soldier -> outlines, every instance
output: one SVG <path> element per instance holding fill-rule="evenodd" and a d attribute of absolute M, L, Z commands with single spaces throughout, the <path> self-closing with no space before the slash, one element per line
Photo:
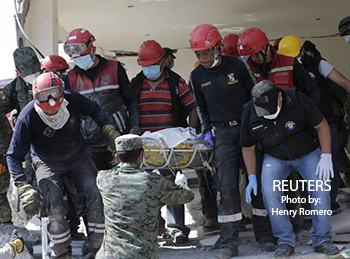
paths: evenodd
<path fill-rule="evenodd" d="M 126 134 L 115 139 L 116 149 L 116 154 L 115 158 L 122 163 L 110 170 L 104 171 L 100 171 L 97 177 L 97 185 L 101 193 L 104 205 L 105 223 L 105 231 L 104 242 L 95 258 L 158 258 L 157 234 L 158 224 L 157 216 L 159 211 L 162 206 L 186 203 L 194 200 L 194 194 L 187 186 L 187 178 L 182 174 L 178 173 L 176 178 L 175 183 L 154 172 L 148 172 L 139 168 L 143 158 L 143 151 L 141 138 L 133 134 Z"/>
<path fill-rule="evenodd" d="M 14 110 L 12 118 L 13 123 L 15 123 L 17 116 L 27 103 L 32 100 L 32 95 L 31 91 L 32 85 L 37 75 L 41 72 L 40 63 L 32 48 L 28 47 L 21 47 L 23 48 L 18 48 L 14 51 L 13 56 L 16 69 L 17 77 L 7 85 L 0 90 L 0 153 L 0 162 L 1 166 L 0 171 L 0 224 L 11 223 L 11 210 L 7 200 L 6 194 L 9 186 L 10 179 L 6 162 L 6 154 L 12 135 L 12 129 L 6 117 L 6 114 Z M 28 155 L 28 159 L 26 160 L 27 166 L 25 170 L 28 181 L 32 182 L 34 176 L 33 171 L 30 166 L 31 162 Z"/>

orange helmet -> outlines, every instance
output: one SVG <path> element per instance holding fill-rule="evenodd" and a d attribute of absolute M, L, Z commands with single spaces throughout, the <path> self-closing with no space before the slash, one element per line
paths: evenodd
<path fill-rule="evenodd" d="M 65 53 L 71 57 L 74 57 L 83 56 L 90 52 L 91 49 L 95 40 L 94 36 L 87 30 L 82 28 L 78 28 L 70 32 L 68 36 L 64 45 L 64 49 Z"/>
<path fill-rule="evenodd" d="M 233 56 L 238 57 L 239 55 L 237 48 L 237 44 L 239 37 L 237 34 L 229 34 L 225 36 L 223 41 L 222 54 L 228 56 Z"/>
<path fill-rule="evenodd" d="M 64 84 L 62 80 L 53 72 L 44 72 L 37 77 L 33 84 L 33 98 L 37 105 L 43 110 L 50 110 L 55 109 L 60 107 L 64 99 Z"/>
<path fill-rule="evenodd" d="M 57 71 L 70 69 L 68 64 L 64 58 L 58 55 L 49 55 L 44 58 L 41 63 L 41 69 L 48 71 Z"/>
<path fill-rule="evenodd" d="M 156 63 L 165 55 L 165 51 L 162 48 L 159 43 L 154 40 L 147 40 L 142 43 L 139 48 L 138 53 L 138 57 L 137 61 L 138 65 L 143 66 L 147 66 L 152 65 Z"/>
<path fill-rule="evenodd" d="M 222 41 L 222 38 L 217 28 L 214 26 L 210 24 L 202 24 L 200 25 L 196 26 L 191 35 L 190 42 L 191 49 L 194 51 L 198 51 L 213 48 L 217 43 Z"/>
<path fill-rule="evenodd" d="M 265 33 L 261 30 L 257 28 L 253 27 L 244 31 L 240 36 L 237 44 L 238 46 L 238 51 L 241 56 L 253 55 L 257 53 L 266 46 L 269 42 L 267 37 Z"/>

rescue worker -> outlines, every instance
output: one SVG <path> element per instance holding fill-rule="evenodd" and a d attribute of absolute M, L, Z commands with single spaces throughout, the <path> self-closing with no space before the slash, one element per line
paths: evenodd
<path fill-rule="evenodd" d="M 320 52 L 316 49 L 316 45 L 309 41 L 305 41 L 303 46 L 299 38 L 293 35 L 290 35 L 285 37 L 281 40 L 279 48 L 281 54 L 288 56 L 298 58 L 311 77 L 316 83 L 320 91 L 320 103 L 318 107 L 326 119 L 329 125 L 331 133 L 332 155 L 335 177 L 332 179 L 331 200 L 331 208 L 335 215 L 338 211 L 340 206 L 336 201 L 336 197 L 338 192 L 339 178 L 339 141 L 337 124 L 337 120 L 332 105 L 332 99 L 334 92 L 330 89 L 332 88 L 331 81 L 342 87 L 350 94 L 350 81 L 346 78 L 328 62 L 322 58 Z"/>
<path fill-rule="evenodd" d="M 190 86 L 193 90 L 198 107 L 198 112 L 200 119 L 204 136 L 204 140 L 211 144 L 214 150 L 216 172 L 215 174 L 216 188 L 220 193 L 220 200 L 218 208 L 218 221 L 221 225 L 220 236 L 213 248 L 222 248 L 223 252 L 220 256 L 225 257 L 238 256 L 238 227 L 242 217 L 239 190 L 239 174 L 241 151 L 239 144 L 240 128 L 240 119 L 244 104 L 250 100 L 250 93 L 253 86 L 249 73 L 243 62 L 236 58 L 227 56 L 221 56 L 221 45 L 222 39 L 220 34 L 215 26 L 208 24 L 202 24 L 195 27 L 191 35 L 190 45 L 200 63 L 198 67 L 191 72 L 190 81 Z M 258 240 L 264 243 L 272 243 L 272 234 L 270 240 Z"/>
<path fill-rule="evenodd" d="M 143 157 L 143 148 L 141 138 L 133 134 L 126 134 L 115 139 L 116 153 L 115 157 L 120 163 L 112 169 L 107 171 L 100 171 L 97 178 L 97 185 L 101 193 L 104 205 L 105 219 L 105 223 L 106 227 L 104 241 L 96 257 L 97 259 L 110 258 L 158 258 L 157 230 L 158 226 L 157 216 L 160 209 L 163 205 L 170 205 L 188 203 L 194 199 L 194 194 L 187 186 L 187 178 L 182 174 L 178 173 L 174 182 L 169 180 L 154 172 L 147 172 L 140 168 Z"/>
<path fill-rule="evenodd" d="M 165 53 L 164 58 L 164 66 L 169 67 L 167 68 L 171 69 L 173 68 L 175 64 L 174 61 L 176 58 L 177 57 L 173 54 L 177 51 L 175 50 L 173 50 L 167 47 L 164 47 L 163 49 Z"/>
<path fill-rule="evenodd" d="M 32 48 L 25 46 L 27 47 L 18 48 L 13 52 L 13 56 L 17 74 L 16 78 L 4 87 L 0 89 L 0 136 L 0 150 L 1 154 L 0 183 L 0 223 L 5 224 L 12 223 L 11 218 L 11 210 L 7 198 L 7 192 L 10 182 L 10 176 L 7 168 L 6 157 L 6 153 L 10 143 L 12 135 L 12 129 L 6 116 L 6 115 L 12 111 L 12 121 L 14 125 L 18 116 L 18 115 L 25 105 L 32 100 L 32 93 L 31 91 L 32 85 L 37 75 L 41 72 L 40 63 L 35 53 Z M 33 182 L 35 177 L 32 169 L 30 156 L 27 155 L 25 173 L 28 181 Z"/>
<path fill-rule="evenodd" d="M 97 54 L 96 53 L 96 48 L 93 44 L 95 40 L 94 36 L 87 30 L 82 28 L 78 28 L 71 31 L 67 37 L 64 47 L 65 53 L 71 57 L 75 67 L 69 71 L 65 81 L 67 89 L 71 89 L 80 93 L 89 99 L 98 103 L 102 108 L 109 118 L 110 122 L 120 134 L 126 134 L 131 128 L 138 133 L 137 108 L 137 102 L 130 90 L 130 83 L 125 70 L 117 60 L 108 60 Z M 107 150 L 107 144 L 102 135 L 96 123 L 89 118 L 82 117 L 82 130 L 84 138 L 84 146 L 89 153 L 99 170 L 110 169 L 114 160 L 112 153 Z"/>
<path fill-rule="evenodd" d="M 330 132 L 327 122 L 315 105 L 299 89 L 280 89 L 271 81 L 263 80 L 252 88 L 252 101 L 245 105 L 242 117 L 241 142 L 243 156 L 249 177 L 249 183 L 246 190 L 246 199 L 251 200 L 251 192 L 257 193 L 255 150 L 255 146 L 257 142 L 261 143 L 264 153 L 262 172 L 262 188 L 263 198 L 269 215 L 274 236 L 278 239 L 278 248 L 275 253 L 275 257 L 287 257 L 293 254 L 295 245 L 295 234 L 289 218 L 293 210 L 286 210 L 286 203 L 281 200 L 283 191 L 293 188 L 291 184 L 287 184 L 284 190 L 273 185 L 282 184 L 281 181 L 286 179 L 293 169 L 298 171 L 307 182 L 306 188 L 311 198 L 317 198 L 319 202 L 311 204 L 314 230 L 311 235 L 315 251 L 329 255 L 337 254 L 339 250 L 332 243 L 330 212 L 330 178 L 334 177 L 332 163 Z M 310 128 L 316 128 L 321 148 L 320 150 L 312 132 Z M 316 188 L 311 187 L 319 180 L 321 188 Z"/>
<path fill-rule="evenodd" d="M 343 36 L 346 43 L 349 44 L 350 44 L 350 16 L 346 16 L 348 17 L 343 18 L 340 22 L 338 26 L 338 28 L 340 36 Z"/>
<path fill-rule="evenodd" d="M 222 55 L 237 57 L 239 57 L 240 56 L 237 49 L 237 44 L 239 37 L 239 35 L 235 34 L 232 33 L 225 36 L 223 40 L 222 53 Z"/>
<path fill-rule="evenodd" d="M 162 129 L 174 127 L 191 127 L 196 128 L 199 124 L 194 97 L 184 79 L 180 76 L 165 66 L 164 60 L 165 52 L 162 48 L 159 43 L 153 40 L 146 40 L 139 46 L 137 64 L 142 66 L 142 71 L 136 75 L 136 77 L 132 79 L 131 86 L 137 98 L 140 115 L 139 118 L 139 126 L 142 133 L 149 131 L 153 132 Z M 167 206 L 167 226 L 171 229 L 171 233 L 174 238 L 174 242 L 179 244 L 187 242 L 190 229 L 184 225 L 185 222 L 184 207 L 183 203 L 175 205 Z M 168 169 L 160 169 L 161 175 L 165 176 L 174 181 L 175 177 L 174 172 Z M 187 117 L 189 117 L 189 125 L 187 122 Z"/>
<path fill-rule="evenodd" d="M 83 140 L 80 129 L 80 119 L 82 115 L 90 116 L 94 119 L 108 139 L 113 147 L 117 131 L 110 130 L 111 126 L 104 112 L 96 103 L 73 91 L 64 91 L 64 83 L 54 72 L 47 72 L 38 76 L 33 85 L 33 100 L 22 111 L 17 121 L 11 143 L 7 153 L 7 160 L 10 173 L 15 183 L 21 211 L 29 219 L 39 211 L 39 195 L 26 180 L 22 166 L 22 162 L 25 156 L 30 149 L 39 189 L 43 198 L 42 213 L 49 218 L 48 230 L 52 258 L 71 258 L 71 237 L 68 223 L 65 219 L 68 207 L 64 196 L 63 177 L 68 177 L 76 186 L 80 194 L 86 198 L 88 210 L 88 239 L 84 242 L 82 250 L 83 255 L 90 253 L 96 253 L 102 243 L 104 227 L 103 207 L 101 197 L 96 185 L 96 178 L 97 170 L 89 155 L 82 150 Z"/>
<path fill-rule="evenodd" d="M 86 228 L 87 226 L 86 209 L 86 205 L 84 200 L 79 195 L 73 183 L 69 179 L 65 177 L 64 179 L 65 187 L 65 191 L 67 194 L 68 203 L 69 207 L 68 213 L 66 218 L 69 223 L 72 240 L 85 240 L 85 235 L 82 233 L 78 233 L 78 229 L 80 222 L 78 214 L 83 217 Z M 68 64 L 64 58 L 58 55 L 47 55 L 41 62 L 41 69 L 46 72 L 51 71 L 55 73 L 62 79 L 64 79 L 66 75 L 69 68 Z"/>
<path fill-rule="evenodd" d="M 204 234 L 211 234 L 220 230 L 220 225 L 217 221 L 218 210 L 217 205 L 216 196 L 217 198 L 217 193 L 215 189 L 212 175 L 211 171 L 206 169 L 201 170 L 195 170 L 197 176 L 199 187 L 199 192 L 201 197 L 201 201 L 202 213 L 205 219 L 203 225 L 202 229 L 201 229 Z M 170 48 L 162 48 L 165 52 L 165 61 L 164 65 L 170 69 L 174 66 L 169 66 L 169 64 L 174 64 L 175 55 L 171 51 L 172 57 L 172 63 L 167 61 L 169 57 L 167 59 L 167 51 Z M 202 132 L 199 124 L 196 129 L 197 134 L 198 133 Z M 198 64 L 194 66 L 193 70 L 199 65 L 199 61 Z"/>

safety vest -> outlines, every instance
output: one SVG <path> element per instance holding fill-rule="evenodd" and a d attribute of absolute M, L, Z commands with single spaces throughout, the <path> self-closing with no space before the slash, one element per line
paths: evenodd
<path fill-rule="evenodd" d="M 258 65 L 249 58 L 247 62 L 249 65 L 254 75 L 258 82 L 265 80 L 273 81 L 277 87 L 283 89 L 294 88 L 295 86 L 293 82 L 293 72 L 294 58 L 278 54 L 274 49 L 275 48 L 270 47 L 272 54 L 272 60 L 268 74 L 268 78 L 265 78 L 260 69 Z"/>
<path fill-rule="evenodd" d="M 98 92 L 106 90 L 119 89 L 118 78 L 118 61 L 114 60 L 107 60 L 106 64 L 98 74 L 95 79 L 93 83 L 86 75 L 75 72 L 74 69 L 70 70 L 68 73 L 69 84 L 72 90 L 76 91 L 83 95 L 85 95 L 94 92 Z"/>

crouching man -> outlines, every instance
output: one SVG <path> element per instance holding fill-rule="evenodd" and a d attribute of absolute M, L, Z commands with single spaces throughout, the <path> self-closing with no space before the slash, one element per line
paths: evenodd
<path fill-rule="evenodd" d="M 93 162 L 87 153 L 82 152 L 83 140 L 80 129 L 80 119 L 82 115 L 91 116 L 105 133 L 109 127 L 109 134 L 118 133 L 110 129 L 112 125 L 108 124 L 108 119 L 102 110 L 96 103 L 73 91 L 64 91 L 64 83 L 54 72 L 47 72 L 38 76 L 33 85 L 33 96 L 34 100 L 24 107 L 19 116 L 16 124 L 10 146 L 7 153 L 7 160 L 10 173 L 15 182 L 16 188 L 20 202 L 20 206 L 28 218 L 33 216 L 41 209 L 38 205 L 39 195 L 26 180 L 22 166 L 25 156 L 30 149 L 39 189 L 43 198 L 42 207 L 43 214 L 49 217 L 48 229 L 52 258 L 71 259 L 71 236 L 68 223 L 65 218 L 68 209 L 67 200 L 65 196 L 63 178 L 68 177 L 75 185 L 79 193 L 85 197 L 87 202 L 88 239 L 83 246 L 83 254 L 96 253 L 102 242 L 104 230 L 104 221 L 102 200 L 96 185 L 95 177 L 97 170 Z"/>
<path fill-rule="evenodd" d="M 263 80 L 252 88 L 252 100 L 246 104 L 242 117 L 241 141 L 243 156 L 249 177 L 249 183 L 246 190 L 246 199 L 249 203 L 251 199 L 251 192 L 257 193 L 257 187 L 255 163 L 255 146 L 258 140 L 261 144 L 265 153 L 262 170 L 262 190 L 264 202 L 269 215 L 274 236 L 278 239 L 278 248 L 275 253 L 275 257 L 285 257 L 290 255 L 294 252 L 295 242 L 295 234 L 288 215 L 293 215 L 293 211 L 288 211 L 282 195 L 284 190 L 280 188 L 274 188 L 274 184 L 286 179 L 293 170 L 297 170 L 306 181 L 306 189 L 312 199 L 318 201 L 311 204 L 312 218 L 314 229 L 312 233 L 312 239 L 315 251 L 329 255 L 337 254 L 338 250 L 332 243 L 330 214 L 330 179 L 333 175 L 331 152 L 330 129 L 324 117 L 316 107 L 305 95 L 295 88 L 289 89 L 277 89 L 273 82 Z M 312 128 L 316 129 L 321 149 L 319 149 L 318 144 L 312 133 Z M 282 186 L 287 189 L 295 188 L 290 184 Z M 316 184 L 321 185 L 320 189 L 315 187 Z"/>
<path fill-rule="evenodd" d="M 108 171 L 100 171 L 97 178 L 97 186 L 101 193 L 104 206 L 105 222 L 105 234 L 103 243 L 96 257 L 100 259 L 105 258 L 117 258 L 121 259 L 126 258 L 158 258 L 157 230 L 158 228 L 158 214 L 161 207 L 165 205 L 171 205 L 187 203 L 194 199 L 194 194 L 187 186 L 187 178 L 182 174 L 178 173 L 174 182 L 168 180 L 162 176 L 156 173 L 146 171 L 140 168 L 143 157 L 143 150 L 141 138 L 137 135 L 131 134 L 126 134 L 115 139 L 116 153 L 116 158 L 121 164 Z"/>

